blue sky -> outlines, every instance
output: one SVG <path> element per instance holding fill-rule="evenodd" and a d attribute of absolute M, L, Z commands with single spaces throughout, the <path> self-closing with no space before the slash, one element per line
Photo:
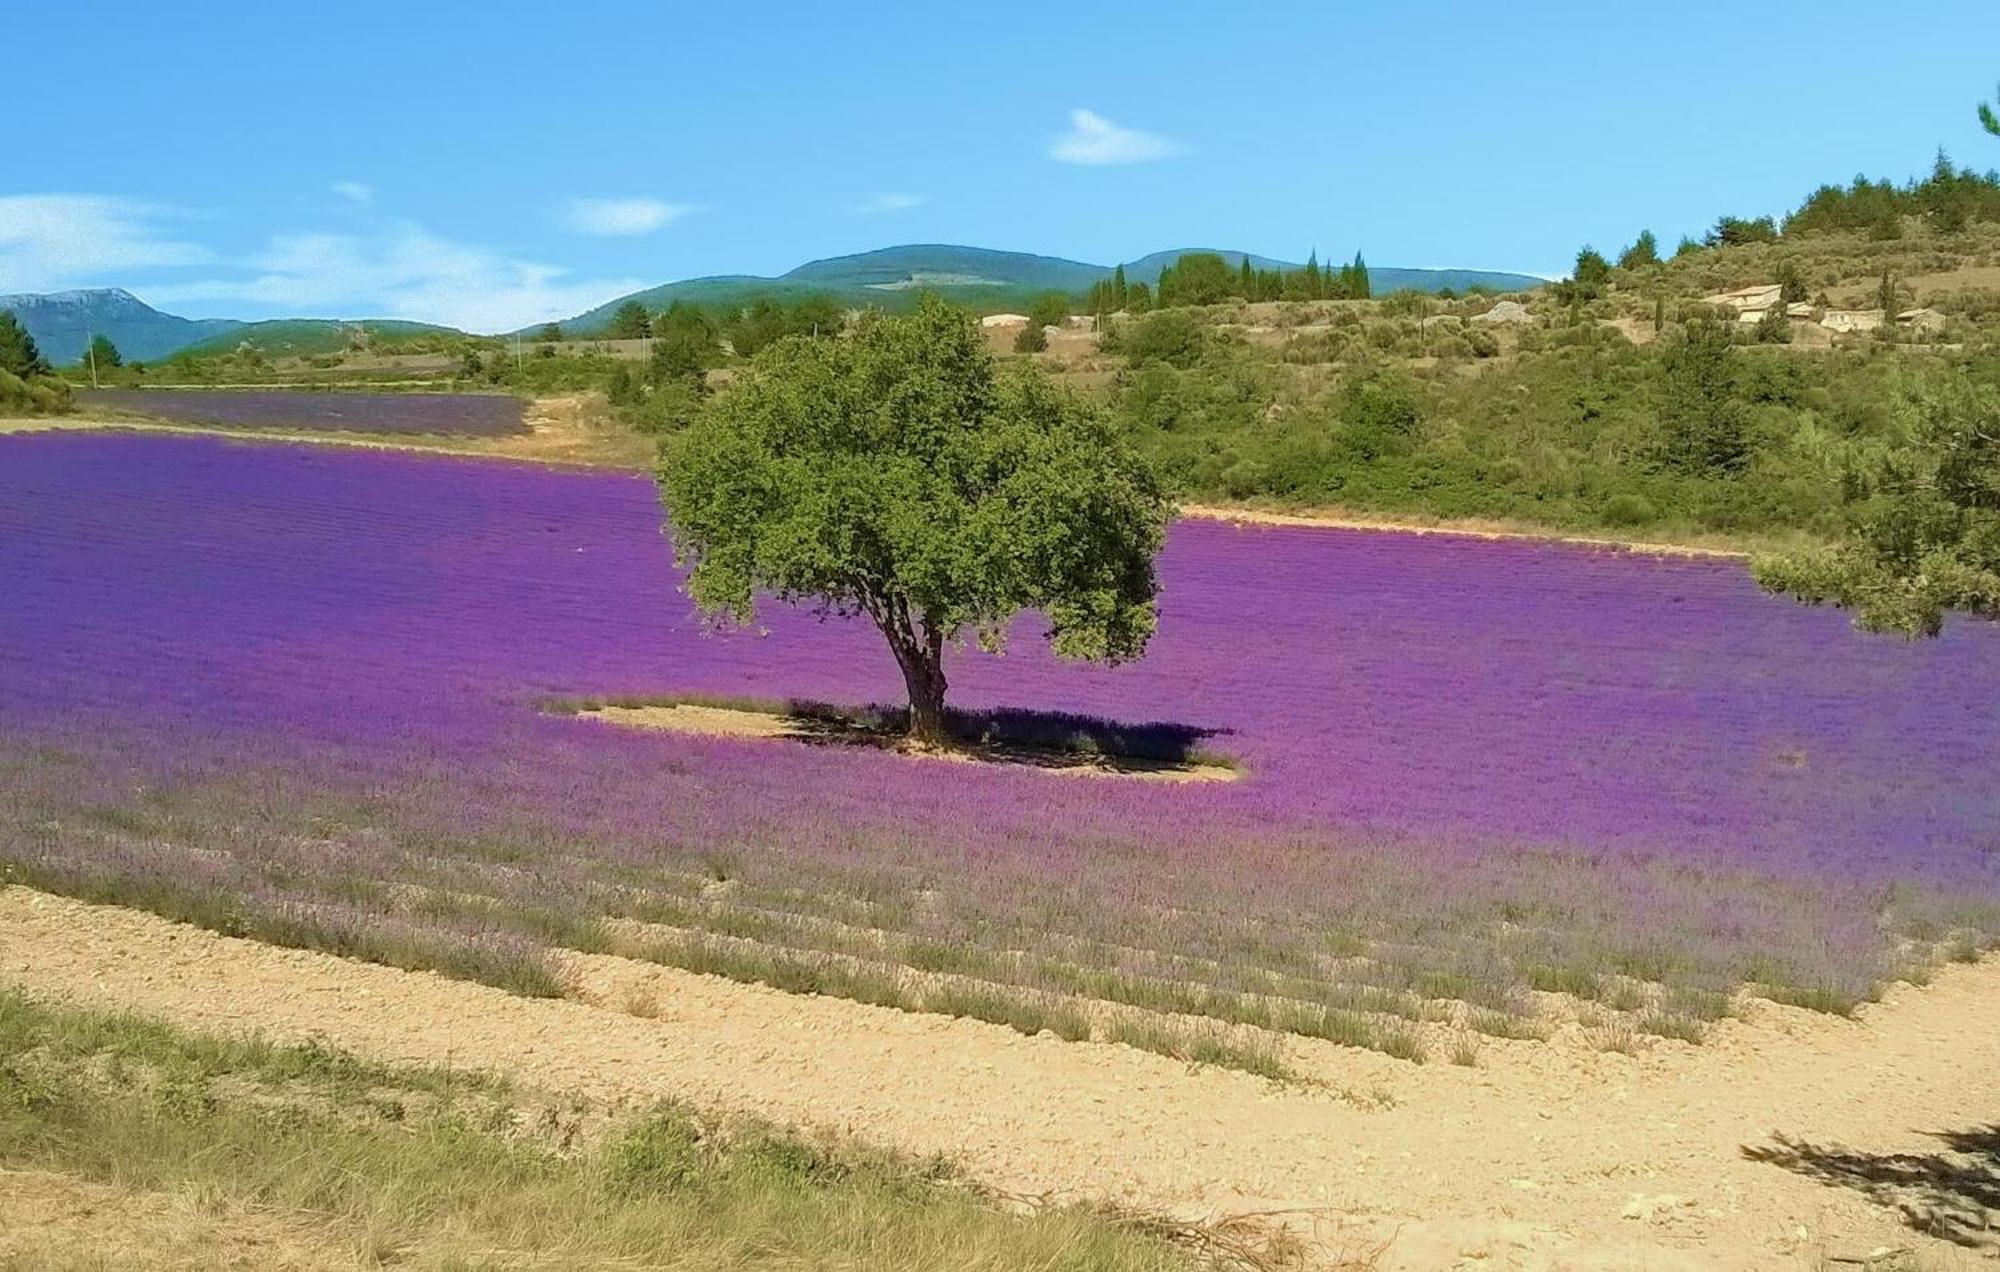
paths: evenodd
<path fill-rule="evenodd" d="M 1963 2 L 1686 5 L 1671 11 L 1600 4 L 1000 5 L 384 5 L 124 5 L 12 0 L 6 81 L 16 121 L 0 187 L 0 292 L 120 284 L 163 308 L 194 316 L 404 316 L 494 330 L 569 314 L 636 287 L 708 273 L 779 273 L 806 260 L 901 242 L 950 241 L 1108 262 L 1189 244 L 1375 261 L 1561 272 L 1583 242 L 1612 250 L 1649 226 L 1668 244 L 1728 213 L 1780 213 L 1821 181 L 1918 172 L 1941 143 L 1962 163 L 2000 167 L 2000 141 L 1979 132 L 1972 106 L 2000 80 L 2000 4 Z"/>

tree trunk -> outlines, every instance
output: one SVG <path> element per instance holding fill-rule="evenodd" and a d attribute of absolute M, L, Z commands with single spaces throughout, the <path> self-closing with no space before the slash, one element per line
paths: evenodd
<path fill-rule="evenodd" d="M 944 702 L 947 684 L 941 665 L 941 649 L 917 647 L 904 656 L 899 650 L 899 659 L 907 687 L 910 704 L 908 735 L 912 741 L 929 746 L 946 746 L 950 741 L 945 719 Z"/>

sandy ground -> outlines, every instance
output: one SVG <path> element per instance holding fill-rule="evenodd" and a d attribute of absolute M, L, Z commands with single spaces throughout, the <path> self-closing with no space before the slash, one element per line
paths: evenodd
<path fill-rule="evenodd" d="M 1099 756 L 1090 757 L 1016 748 L 987 747 L 953 750 L 921 749 L 889 744 L 882 737 L 813 720 L 767 712 L 689 703 L 632 707 L 610 706 L 581 711 L 580 716 L 622 726 L 757 740 L 786 740 L 804 744 L 888 745 L 906 758 L 930 762 L 995 763 L 1028 767 L 1055 776 L 1131 779 L 1168 782 L 1231 781 L 1240 778 L 1239 771 L 1220 764 L 1160 762 Z"/>
<path fill-rule="evenodd" d="M 1178 508 L 1181 517 L 1228 521 L 1248 525 L 1293 526 L 1442 535 L 1492 540 L 1531 540 L 1619 550 L 1645 554 L 1746 559 L 1752 554 L 1735 549 L 1696 544 L 1564 535 L 1555 531 L 1473 520 L 1427 523 L 1343 513 L 1336 511 L 1284 512 L 1242 507 L 1195 504 Z"/>
<path fill-rule="evenodd" d="M 572 956 L 577 1000 L 527 1000 L 484 987 L 214 935 L 147 915 L 11 888 L 0 891 L 0 979 L 40 994 L 159 1013 L 193 1027 L 321 1039 L 375 1057 L 500 1070 L 530 1085 L 627 1105 L 665 1095 L 852 1134 L 906 1151 L 950 1153 L 977 1177 L 1018 1193 L 1107 1198 L 1196 1217 L 1279 1209 L 1330 1249 L 1388 1240 L 1384 1268 L 1817 1268 L 1908 1248 L 1929 1268 L 1992 1267 L 1999 1230 L 2000 1162 L 1953 1157 L 1939 1134 L 1978 1131 L 2000 1120 L 2000 960 L 1945 969 L 1928 989 L 1900 988 L 1850 1021 L 1757 1003 L 1700 1047 L 1664 1042 L 1632 1056 L 1594 1051 L 1566 1033 L 1549 1043 L 1491 1043 L 1475 1068 L 1405 1062 L 1302 1040 L 1293 1061 L 1318 1083 L 1286 1087 L 1233 1071 L 1202 1069 L 1120 1046 L 1024 1037 L 1002 1027 L 784 993 L 602 956 Z M 1797 1140 L 1838 1184 L 1745 1154 Z M 1959 1246 L 1913 1229 L 1902 1208 L 1923 1216 L 1959 1211 Z"/>

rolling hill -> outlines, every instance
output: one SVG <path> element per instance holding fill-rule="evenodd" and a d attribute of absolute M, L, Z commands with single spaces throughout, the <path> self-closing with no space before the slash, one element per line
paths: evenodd
<path fill-rule="evenodd" d="M 602 329 L 619 306 L 634 299 L 652 311 L 678 300 L 709 307 L 736 307 L 761 297 L 781 299 L 820 294 L 852 306 L 871 305 L 892 308 L 922 290 L 934 291 L 982 313 L 1022 308 L 1038 293 L 1049 291 L 1080 292 L 1111 273 L 1114 267 L 1053 257 L 948 244 L 914 244 L 813 261 L 778 276 L 716 275 L 674 282 L 622 296 L 561 323 L 568 334 L 587 335 Z M 1369 267 L 1377 294 L 1407 288 L 1431 291 L 1482 285 L 1501 291 L 1526 290 L 1545 281 L 1530 275 L 1494 271 L 1387 268 Z M 1155 283 L 1163 269 L 1186 251 L 1216 250 L 1189 248 L 1154 253 L 1124 264 L 1128 279 Z M 1299 263 L 1249 255 L 1255 269 L 1299 269 Z M 1217 251 L 1234 267 L 1246 255 L 1238 251 Z"/>
<path fill-rule="evenodd" d="M 230 352 L 247 343 L 268 356 L 306 356 L 339 352 L 349 348 L 357 328 L 373 340 L 399 340 L 426 334 L 457 336 L 465 334 L 449 327 L 404 320 L 280 319 L 234 324 L 227 330 L 176 350 L 178 354 L 196 356 Z"/>
<path fill-rule="evenodd" d="M 11 310 L 32 336 L 44 357 L 57 366 L 75 362 L 82 357 L 92 334 L 107 335 L 127 360 L 155 360 L 202 341 L 216 338 L 244 325 L 229 319 L 190 320 L 155 310 L 123 289 L 111 288 L 40 294 L 0 295 L 0 310 Z"/>

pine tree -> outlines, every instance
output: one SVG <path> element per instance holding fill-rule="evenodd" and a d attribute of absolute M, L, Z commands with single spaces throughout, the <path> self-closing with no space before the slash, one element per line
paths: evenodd
<path fill-rule="evenodd" d="M 1315 249 L 1312 249 L 1304 269 L 1303 290 L 1306 298 L 1313 300 L 1324 299 L 1325 291 Z"/>
<path fill-rule="evenodd" d="M 36 375 L 48 374 L 49 368 L 32 337 L 11 311 L 0 311 L 0 369 L 23 379 Z"/>
<path fill-rule="evenodd" d="M 1113 310 L 1122 310 L 1126 307 L 1128 296 L 1128 286 L 1123 265 L 1119 264 L 1115 267 L 1111 283 L 1111 302 Z"/>
<path fill-rule="evenodd" d="M 1373 295 L 1367 268 L 1361 252 L 1357 251 L 1353 264 L 1353 279 L 1350 294 L 1354 299 L 1368 299 Z"/>

